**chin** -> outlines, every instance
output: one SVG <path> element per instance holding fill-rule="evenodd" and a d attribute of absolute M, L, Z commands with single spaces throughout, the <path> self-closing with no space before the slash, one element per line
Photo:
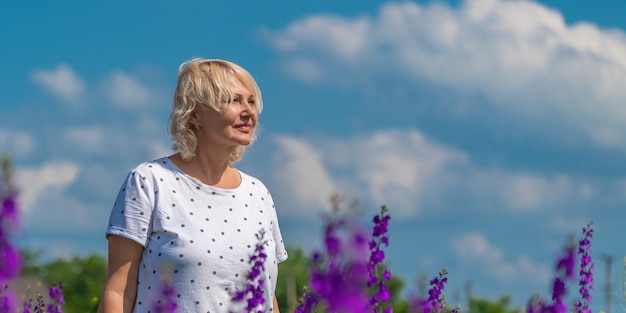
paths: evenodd
<path fill-rule="evenodd" d="M 239 145 L 247 146 L 251 144 L 252 140 L 250 139 L 242 139 L 244 140 L 239 140 Z"/>

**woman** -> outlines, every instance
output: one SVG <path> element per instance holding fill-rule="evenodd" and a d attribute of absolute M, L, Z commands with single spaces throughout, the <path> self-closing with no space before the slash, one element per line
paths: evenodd
<path fill-rule="evenodd" d="M 99 309 L 100 313 L 154 312 L 153 306 L 163 299 L 162 288 L 165 279 L 174 287 L 177 312 L 242 312 L 230 301 L 235 292 L 244 287 L 250 266 L 248 260 L 259 241 L 255 235 L 264 232 L 264 246 L 267 258 L 263 275 L 265 304 L 265 312 L 279 312 L 274 293 L 277 275 L 277 264 L 287 259 L 271 195 L 260 181 L 234 168 L 233 163 L 239 160 L 247 147 L 253 142 L 262 106 L 261 93 L 255 81 L 247 71 L 235 64 L 220 60 L 193 59 L 181 65 L 170 120 L 170 130 L 176 154 L 141 164 L 130 172 L 122 186 L 113 207 L 107 231 L 109 256 L 108 275 Z"/>

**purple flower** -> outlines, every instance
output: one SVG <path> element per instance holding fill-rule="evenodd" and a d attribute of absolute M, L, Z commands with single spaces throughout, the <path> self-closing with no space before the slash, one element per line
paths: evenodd
<path fill-rule="evenodd" d="M 388 281 L 392 280 L 391 279 L 391 274 L 388 269 L 385 269 L 383 272 L 383 278 Z"/>
<path fill-rule="evenodd" d="M 16 307 L 15 302 L 15 297 L 11 294 L 7 294 L 8 285 L 3 286 L 5 287 L 0 288 L 0 312 L 4 313 L 12 312 L 16 311 L 13 309 Z"/>
<path fill-rule="evenodd" d="M 63 313 L 62 307 L 65 303 L 63 296 L 62 290 L 64 287 L 62 283 L 55 283 L 49 288 L 48 294 L 50 298 L 50 302 L 46 303 L 42 294 L 37 294 L 35 302 L 33 299 L 32 294 L 32 290 L 29 288 L 27 292 L 28 297 L 23 304 L 22 311 L 24 313 Z M 0 310 L 0 312 L 8 312 Z"/>
<path fill-rule="evenodd" d="M 313 308 L 317 305 L 318 300 L 315 296 L 309 289 L 305 289 L 302 299 L 300 301 L 298 306 L 294 312 L 295 313 L 307 313 L 312 312 Z"/>
<path fill-rule="evenodd" d="M 375 296 L 376 300 L 380 301 L 381 302 L 386 302 L 390 300 L 391 299 L 391 295 L 387 287 L 382 280 L 378 283 L 378 287 L 379 289 Z"/>
<path fill-rule="evenodd" d="M 63 297 L 62 290 L 64 287 L 62 283 L 58 283 L 60 284 L 53 284 L 51 288 L 49 290 L 49 294 L 51 301 L 47 306 L 47 313 L 62 313 L 61 307 L 65 304 L 64 298 Z"/>
<path fill-rule="evenodd" d="M 4 286 L 18 274 L 20 270 L 22 261 L 18 250 L 10 241 L 12 235 L 17 230 L 18 218 L 17 192 L 13 186 L 11 179 L 11 166 L 9 158 L 4 158 L 2 162 L 2 185 L 0 185 L 0 203 L 2 204 L 0 208 L 0 286 Z M 15 299 L 9 294 L 0 290 L 0 312 L 14 312 Z"/>
<path fill-rule="evenodd" d="M 594 265 L 591 258 L 591 238 L 593 237 L 592 220 L 589 220 L 586 227 L 582 228 L 583 237 L 579 242 L 578 252 L 581 261 L 579 273 L 580 277 L 579 282 L 579 293 L 582 299 L 577 300 L 574 305 L 574 312 L 585 312 L 589 311 L 589 306 L 592 300 L 590 290 L 593 290 L 593 273 Z"/>
<path fill-rule="evenodd" d="M 390 218 L 387 207 L 384 204 L 381 208 L 380 214 L 374 216 L 373 220 L 374 224 L 372 232 L 372 238 L 369 243 L 370 251 L 370 256 L 368 265 L 369 273 L 369 278 L 367 282 L 367 287 L 375 286 L 374 295 L 371 297 L 370 302 L 375 312 L 380 312 L 383 308 L 383 303 L 388 302 L 391 297 L 385 282 L 385 280 L 389 281 L 391 278 L 391 274 L 387 268 L 383 268 L 382 280 L 379 274 L 378 269 L 384 261 L 385 254 L 381 249 L 382 245 L 388 246 L 388 225 Z M 392 309 L 388 308 L 385 311 Z"/>
<path fill-rule="evenodd" d="M 61 283 L 57 284 L 55 282 L 49 290 L 49 295 L 52 300 L 59 303 L 59 304 L 64 305 L 65 303 L 63 296 L 62 290 L 65 286 Z"/>
<path fill-rule="evenodd" d="M 444 288 L 447 281 L 446 275 L 448 274 L 447 269 L 444 267 L 439 273 L 438 277 L 433 278 L 430 282 L 431 287 L 428 292 L 428 297 L 413 296 L 410 300 L 410 306 L 411 312 L 425 313 L 436 312 L 443 312 L 446 304 L 444 300 L 443 293 Z M 457 311 L 459 309 L 452 309 Z"/>
<path fill-rule="evenodd" d="M 246 303 L 246 312 L 250 313 L 254 312 L 259 313 L 265 312 L 262 310 L 257 310 L 258 307 L 265 304 L 265 300 L 263 290 L 263 284 L 264 280 L 260 277 L 264 270 L 264 266 L 267 256 L 264 250 L 265 243 L 264 238 L 265 234 L 265 230 L 261 228 L 261 231 L 256 235 L 259 242 L 256 245 L 254 254 L 250 256 L 248 263 L 253 265 L 247 276 L 246 284 L 243 290 L 239 290 L 233 295 L 232 300 L 235 303 L 245 301 Z"/>
<path fill-rule="evenodd" d="M 362 225 L 354 222 L 358 219 L 349 219 L 339 215 L 339 210 L 337 205 L 332 210 L 333 214 L 325 217 L 325 228 L 323 241 L 325 250 L 313 252 L 310 273 L 309 289 L 304 294 L 295 313 L 309 313 L 321 308 L 324 312 L 347 313 L 371 313 L 371 308 L 369 292 L 367 285 L 370 277 L 369 250 L 370 249 L 368 236 L 364 231 Z M 382 293 L 380 297 L 386 297 Z M 334 204 L 339 204 L 336 200 Z"/>
<path fill-rule="evenodd" d="M 166 277 L 161 280 L 160 287 L 160 298 L 155 302 L 151 303 L 151 311 L 155 313 L 176 313 L 177 309 L 176 297 L 176 293 L 174 287 L 171 283 L 169 278 Z"/>
<path fill-rule="evenodd" d="M 370 258 L 370 262 L 373 264 L 379 264 L 383 262 L 385 257 L 385 255 L 383 251 L 381 250 L 376 250 L 373 250 Z M 378 246 L 377 248 L 379 248 Z"/>
<path fill-rule="evenodd" d="M 2 240 L 0 237 L 0 283 L 5 283 L 14 278 L 19 272 L 21 265 L 21 257 L 19 252 L 16 247 L 12 245 L 7 241 L 2 242 Z"/>
<path fill-rule="evenodd" d="M 566 245 L 564 253 L 556 259 L 555 275 L 552 286 L 552 303 L 548 303 L 536 295 L 530 300 L 527 306 L 527 313 L 565 313 L 569 311 L 568 305 L 564 303 L 563 299 L 567 294 L 567 285 L 568 281 L 574 281 L 576 274 L 575 270 L 576 264 L 576 250 L 580 256 L 579 285 L 579 292 L 582 299 L 576 300 L 572 309 L 576 313 L 590 313 L 589 306 L 591 302 L 591 296 L 589 291 L 593 289 L 593 265 L 590 253 L 591 253 L 590 239 L 593 237 L 592 221 L 590 219 L 587 226 L 583 228 L 583 238 L 578 241 L 578 250 L 572 242 Z"/>
<path fill-rule="evenodd" d="M 339 239 L 329 234 L 325 237 L 326 248 L 328 252 L 328 253 L 333 255 L 338 254 L 339 250 L 340 242 L 339 244 Z M 327 233 L 331 232 L 327 229 Z"/>
<path fill-rule="evenodd" d="M 3 209 L 2 216 L 8 220 L 14 222 L 17 222 L 18 218 L 18 208 L 17 203 L 15 199 L 17 195 L 13 190 L 9 191 L 9 195 L 4 198 L 2 202 Z M 16 223 L 13 225 L 18 224 Z"/>
<path fill-rule="evenodd" d="M 567 281 L 575 279 L 575 273 L 574 269 L 576 264 L 575 251 L 575 247 L 572 243 L 568 243 L 565 248 L 564 254 L 557 258 L 556 267 L 556 275 L 553 282 L 552 295 L 552 308 L 558 312 L 562 311 L 563 299 L 567 294 L 567 287 L 566 285 Z M 565 311 L 567 311 L 567 306 L 565 306 Z"/>
<path fill-rule="evenodd" d="M 568 244 L 566 247 L 565 253 L 557 259 L 556 271 L 562 272 L 564 279 L 573 279 L 575 275 L 576 258 L 575 255 L 575 248 L 573 244 Z"/>
<path fill-rule="evenodd" d="M 528 301 L 526 313 L 543 313 L 545 307 L 546 309 L 547 305 L 544 300 L 539 297 L 540 296 L 536 294 L 531 297 L 532 298 Z"/>
<path fill-rule="evenodd" d="M 325 263 L 321 264 L 316 268 L 312 269 L 310 282 L 310 286 L 312 293 L 308 296 L 316 298 L 309 303 L 317 303 L 324 302 L 329 312 L 368 312 L 369 304 L 367 291 L 364 287 L 368 276 L 367 265 L 363 262 L 343 262 L 343 260 L 336 260 L 335 264 Z M 307 307 L 301 303 L 302 308 Z"/>

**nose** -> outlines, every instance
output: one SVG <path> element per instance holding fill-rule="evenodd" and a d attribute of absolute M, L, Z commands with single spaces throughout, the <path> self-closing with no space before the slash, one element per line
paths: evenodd
<path fill-rule="evenodd" d="M 251 102 L 246 101 L 245 105 L 246 107 L 254 112 L 258 111 L 256 109 L 256 104 L 255 102 L 249 103 Z"/>
<path fill-rule="evenodd" d="M 244 102 L 243 107 L 242 114 L 250 116 L 253 116 L 257 114 L 257 111 L 255 103 L 250 103 L 247 101 Z"/>
<path fill-rule="evenodd" d="M 241 119 L 247 122 L 254 121 L 255 121 L 257 117 L 257 113 L 255 105 L 247 103 L 243 105 L 243 110 L 242 110 L 240 115 Z"/>

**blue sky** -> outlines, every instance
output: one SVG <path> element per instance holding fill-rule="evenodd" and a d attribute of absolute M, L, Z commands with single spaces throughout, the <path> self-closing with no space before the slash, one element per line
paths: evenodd
<path fill-rule="evenodd" d="M 333 191 L 357 201 L 370 216 L 384 203 L 391 208 L 391 245 L 387 254 L 393 272 L 403 276 L 411 289 L 420 272 L 433 277 L 442 266 L 448 266 L 450 302 L 465 304 L 464 287 L 470 281 L 474 295 L 492 298 L 511 293 L 515 304 L 523 304 L 535 290 L 548 298 L 554 257 L 570 235 L 578 236 L 589 217 L 596 221 L 592 252 L 597 267 L 593 311 L 604 310 L 605 254 L 613 257 L 614 310 L 619 310 L 622 263 L 626 246 L 622 239 L 626 209 L 626 39 L 625 2 L 468 0 L 443 2 L 296 1 L 225 1 L 217 3 L 194 1 L 114 1 L 102 2 L 66 1 L 61 5 L 43 0 L 0 3 L 0 30 L 3 34 L 0 55 L 0 151 L 14 157 L 23 210 L 24 229 L 19 241 L 23 246 L 45 249 L 52 257 L 105 252 L 104 230 L 115 195 L 126 173 L 138 163 L 172 153 L 166 126 L 178 65 L 191 57 L 223 58 L 244 66 L 257 78 L 265 100 L 260 137 L 237 167 L 263 180 L 273 193 L 287 245 L 315 248 L 320 229 L 319 216 Z"/>

